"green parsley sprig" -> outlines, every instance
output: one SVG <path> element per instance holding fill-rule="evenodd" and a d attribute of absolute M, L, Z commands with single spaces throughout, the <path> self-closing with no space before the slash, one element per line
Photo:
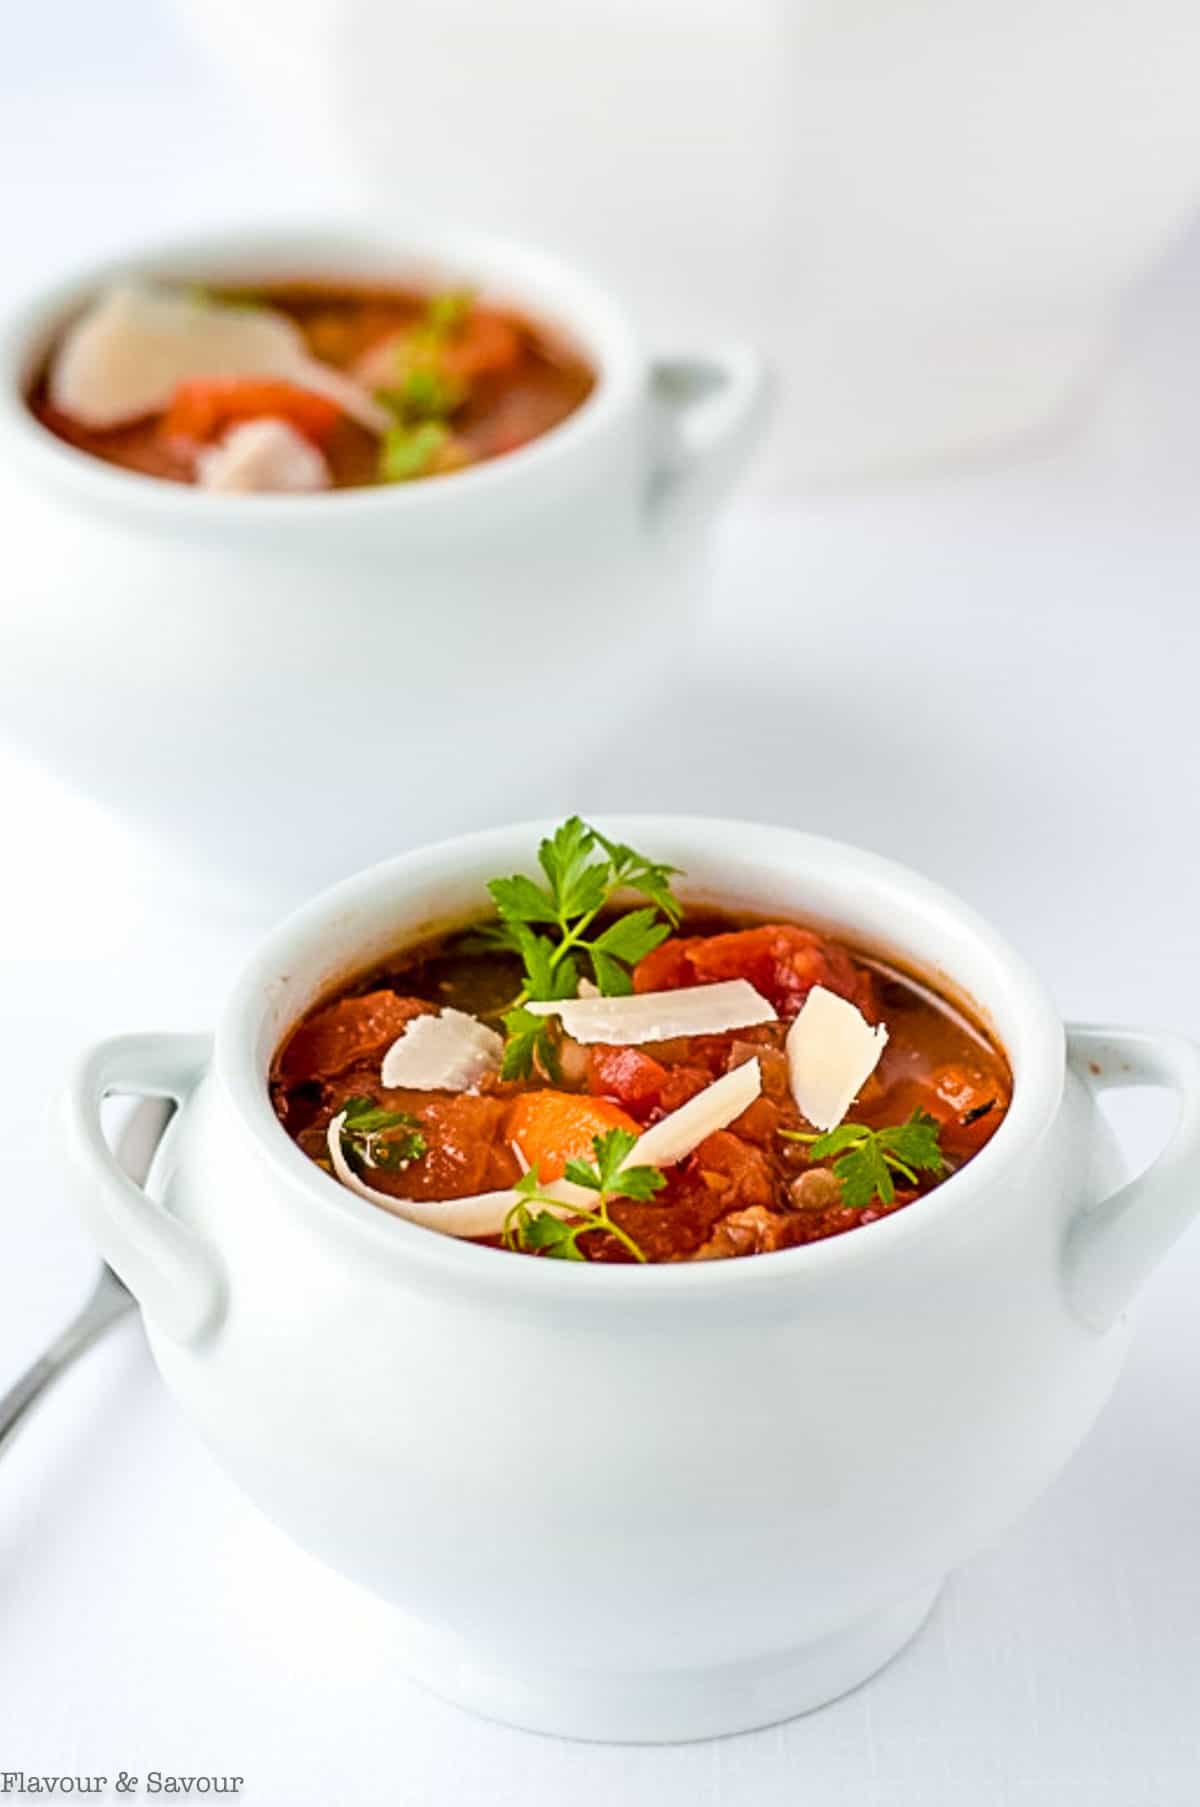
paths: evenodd
<path fill-rule="evenodd" d="M 343 1149 L 349 1159 L 362 1167 L 388 1171 L 401 1171 L 427 1152 L 427 1143 L 416 1118 L 407 1112 L 391 1111 L 376 1105 L 370 1097 L 357 1095 L 346 1100 L 340 1133 Z"/>
<path fill-rule="evenodd" d="M 506 1217 L 504 1238 L 509 1248 L 567 1260 L 585 1260 L 578 1239 L 588 1231 L 601 1230 L 615 1237 L 638 1263 L 647 1259 L 636 1241 L 609 1216 L 609 1201 L 619 1197 L 645 1203 L 666 1185 L 665 1175 L 654 1166 L 621 1167 L 638 1139 L 628 1131 L 615 1129 L 593 1139 L 594 1164 L 572 1159 L 565 1167 L 565 1178 L 597 1194 L 595 1210 L 573 1206 L 569 1220 L 560 1216 L 563 1205 L 542 1191 L 536 1165 L 525 1173 L 514 1189 L 521 1195 Z"/>
<path fill-rule="evenodd" d="M 432 296 L 418 322 L 400 338 L 395 350 L 395 380 L 376 390 L 376 398 L 393 416 L 393 422 L 381 439 L 378 472 L 380 482 L 406 482 L 449 469 L 465 461 L 462 444 L 453 437 L 448 422 L 467 399 L 468 387 L 461 377 L 446 368 L 442 359 L 443 348 L 465 325 L 475 300 L 471 292 L 455 290 Z"/>
<path fill-rule="evenodd" d="M 454 461 L 454 440 L 448 428 L 441 420 L 426 419 L 418 422 L 398 421 L 387 428 L 381 438 L 377 474 L 381 482 L 393 483 L 413 481 L 450 467 Z"/>
<path fill-rule="evenodd" d="M 584 962 L 602 995 L 628 995 L 633 989 L 631 969 L 678 926 L 683 911 L 669 884 L 678 868 L 650 860 L 626 845 L 612 841 L 574 815 L 539 845 L 538 858 L 546 884 L 520 874 L 493 880 L 487 886 L 501 920 L 479 932 L 486 945 L 508 948 L 521 956 L 525 983 L 503 1020 L 509 1037 L 502 1072 L 503 1078 L 528 1077 L 537 1065 L 555 1077 L 553 1038 L 544 1019 L 522 1008 L 529 1001 L 558 1001 L 576 996 Z M 597 918 L 620 891 L 632 891 L 648 903 L 617 918 L 598 933 L 590 933 Z"/>
<path fill-rule="evenodd" d="M 810 1158 L 816 1163 L 829 1162 L 842 1188 L 842 1201 L 847 1208 L 864 1209 L 877 1197 L 887 1206 L 895 1202 L 895 1175 L 916 1186 L 920 1172 L 941 1176 L 947 1165 L 939 1144 L 940 1126 L 932 1115 L 916 1109 L 905 1123 L 876 1130 L 854 1123 L 845 1122 L 826 1134 L 814 1134 L 785 1130 L 779 1132 L 784 1138 L 807 1146 Z"/>

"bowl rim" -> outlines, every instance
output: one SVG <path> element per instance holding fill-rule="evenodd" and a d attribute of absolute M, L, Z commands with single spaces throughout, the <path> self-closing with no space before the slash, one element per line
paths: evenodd
<path fill-rule="evenodd" d="M 541 483 L 547 468 L 582 455 L 635 405 L 645 386 L 647 362 L 628 316 L 604 285 L 554 253 L 472 227 L 432 225 L 428 221 L 380 225 L 353 220 L 276 224 L 148 239 L 76 267 L 28 292 L 0 318 L 0 438 L 38 478 L 90 504 L 148 524 L 274 536 L 280 528 L 385 517 L 424 518 L 499 492 L 502 501 L 519 485 Z M 341 257 L 359 274 L 420 265 L 460 267 L 534 319 L 557 327 L 578 344 L 596 372 L 594 389 L 564 421 L 518 450 L 451 474 L 446 480 L 342 489 L 313 495 L 260 494 L 228 497 L 114 466 L 57 438 L 31 413 L 24 395 L 32 371 L 67 318 L 108 281 L 138 276 L 198 279 L 216 266 L 229 280 L 305 273 L 305 260 L 330 264 L 330 275 Z"/>
<path fill-rule="evenodd" d="M 845 1234 L 753 1259 L 637 1266 L 523 1260 L 410 1223 L 360 1198 L 314 1164 L 289 1137 L 273 1111 L 259 1050 L 273 987 L 296 973 L 315 941 L 346 936 L 357 910 L 392 891 L 414 894 L 472 870 L 494 852 L 497 871 L 513 869 L 514 844 L 525 847 L 531 866 L 537 841 L 555 825 L 540 819 L 458 836 L 381 861 L 328 888 L 295 911 L 266 936 L 241 973 L 219 1022 L 212 1070 L 257 1150 L 303 1207 L 330 1227 L 338 1221 L 371 1237 L 382 1257 L 509 1299 L 656 1305 L 715 1297 L 752 1299 L 888 1259 L 938 1232 L 950 1216 L 966 1227 L 968 1213 L 999 1177 L 1038 1144 L 1059 1112 L 1065 1080 L 1065 1031 L 1053 1004 L 1034 973 L 988 922 L 956 896 L 900 864 L 848 844 L 773 824 L 696 815 L 600 814 L 587 818 L 615 838 L 654 848 L 656 836 L 689 838 L 719 860 L 739 845 L 760 862 L 786 854 L 793 871 L 801 860 L 832 875 L 843 889 L 873 885 L 922 918 L 952 918 L 956 931 L 1003 980 L 1006 1007 L 1019 1024 L 1020 1049 L 1009 1034 L 1003 1045 L 1015 1078 L 1011 1106 L 995 1135 L 961 1170 L 909 1207 Z M 343 971 L 354 971 L 354 951 L 347 945 Z"/>

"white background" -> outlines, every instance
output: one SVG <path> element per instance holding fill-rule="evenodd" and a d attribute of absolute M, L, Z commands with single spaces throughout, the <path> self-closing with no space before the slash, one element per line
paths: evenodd
<path fill-rule="evenodd" d="M 682 1749 L 579 1748 L 478 1723 L 401 1681 L 392 1662 L 387 1614 L 282 1542 L 217 1472 L 159 1386 L 135 1325 L 127 1325 L 75 1372 L 0 1463 L 0 1769 L 242 1773 L 247 1802 L 323 1807 L 344 1803 L 777 1807 L 1188 1807 L 1200 1797 L 1200 1236 L 1189 1238 L 1149 1288 L 1132 1359 L 1106 1418 L 1060 1481 L 1004 1540 L 956 1577 L 916 1645 L 868 1688 L 808 1719 L 758 1734 Z M 1155 272 L 1125 320 L 1118 356 L 1087 413 L 1020 457 L 869 492 L 740 504 L 722 529 L 716 593 L 655 717 L 622 722 L 580 803 L 766 815 L 869 844 L 925 869 L 981 906 L 1042 970 L 1068 1015 L 1200 1026 L 1197 671 L 1200 550 L 1200 235 Z M 4 830 L 0 898 L 0 1378 L 31 1360 L 87 1288 L 94 1261 L 63 1199 L 47 1123 L 63 1064 L 84 1038 L 122 1029 L 205 1026 L 256 930 L 255 914 L 159 862 L 106 816 L 6 755 L 0 756 Z M 282 155 L 151 0 L 44 0 L 8 21 L 0 75 L 0 282 L 6 291 L 123 238 L 235 216 L 319 211 L 338 194 Z M 1148 1152 L 1160 1120 L 1142 1111 L 1127 1124 L 1134 1144 Z"/>

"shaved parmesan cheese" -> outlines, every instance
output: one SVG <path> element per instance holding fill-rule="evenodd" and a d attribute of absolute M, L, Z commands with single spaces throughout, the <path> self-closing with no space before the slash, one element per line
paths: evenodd
<path fill-rule="evenodd" d="M 48 377 L 51 404 L 88 427 L 106 429 L 165 409 L 180 382 L 201 377 L 275 377 L 287 379 L 332 399 L 360 423 L 377 432 L 386 431 L 390 417 L 370 395 L 344 374 L 311 358 L 299 328 L 285 316 L 268 308 L 233 307 L 168 290 L 125 284 L 107 289 L 64 335 Z"/>
<path fill-rule="evenodd" d="M 817 1129 L 825 1133 L 839 1125 L 878 1063 L 889 1035 L 884 1026 L 873 1027 L 853 1004 L 823 987 L 813 986 L 789 1031 L 785 1043 L 792 1094 L 801 1114 Z"/>
<path fill-rule="evenodd" d="M 761 1073 L 758 1059 L 751 1059 L 717 1080 L 643 1133 L 622 1166 L 649 1165 L 663 1167 L 675 1164 L 691 1153 L 710 1135 L 729 1126 L 761 1093 Z"/>
<path fill-rule="evenodd" d="M 504 1047 L 503 1037 L 470 1015 L 448 1007 L 439 1014 L 415 1017 L 387 1051 L 382 1062 L 381 1077 L 384 1087 L 407 1087 L 422 1090 L 465 1091 L 501 1066 Z"/>
<path fill-rule="evenodd" d="M 321 452 L 284 420 L 265 417 L 236 425 L 216 447 L 202 451 L 196 459 L 197 483 L 201 489 L 223 493 L 276 492 L 313 492 L 330 487 L 331 479 L 328 466 Z"/>
<path fill-rule="evenodd" d="M 358 1175 L 345 1156 L 341 1135 L 345 1111 L 332 1118 L 327 1131 L 327 1146 L 334 1172 L 341 1183 L 359 1196 L 414 1224 L 457 1237 L 470 1238 L 501 1234 L 509 1212 L 520 1199 L 515 1190 L 501 1190 L 442 1201 L 417 1201 L 398 1197 L 373 1188 Z M 567 1181 L 559 1181 L 538 1190 L 554 1203 L 541 1203 L 537 1206 L 565 1219 L 596 1195 Z"/>
<path fill-rule="evenodd" d="M 773 1007 L 747 980 L 740 979 L 694 987 L 621 996 L 586 996 L 551 1002 L 532 1002 L 525 1006 L 533 1015 L 559 1015 L 565 1032 L 581 1043 L 640 1044 L 685 1036 L 717 1034 L 777 1020 Z"/>

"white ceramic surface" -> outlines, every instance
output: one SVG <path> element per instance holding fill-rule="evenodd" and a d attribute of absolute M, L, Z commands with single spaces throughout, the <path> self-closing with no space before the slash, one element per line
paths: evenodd
<path fill-rule="evenodd" d="M 422 931 L 475 913 L 485 876 L 529 863 L 538 825 L 492 832 L 403 856 L 335 887 L 270 935 L 237 986 L 211 1054 L 202 1037 L 133 1036 L 100 1045 L 79 1064 L 62 1119 L 75 1188 L 103 1251 L 139 1294 L 161 1373 L 233 1476 L 293 1538 L 400 1609 L 413 1674 L 456 1700 L 512 1722 L 587 1738 L 686 1739 L 758 1725 L 816 1705 L 864 1679 L 912 1635 L 946 1575 L 1029 1503 L 1064 1463 L 1109 1394 L 1126 1344 L 1124 1310 L 1146 1274 L 1200 1205 L 1200 1051 L 1180 1037 L 1062 1028 L 1036 980 L 988 926 L 943 891 L 874 856 L 787 830 L 695 819 L 639 817 L 605 825 L 686 869 L 685 895 L 830 922 L 948 980 L 976 999 L 1013 1062 L 1013 1107 L 990 1145 L 961 1173 L 911 1209 L 834 1241 L 740 1262 L 635 1270 L 534 1263 L 430 1234 L 377 1211 L 324 1176 L 285 1136 L 271 1113 L 264 1075 L 281 1032 L 329 982 Z M 149 1198 L 118 1173 L 99 1133 L 98 1102 L 108 1091 L 164 1092 L 184 1100 Z M 1164 1153 L 1127 1186 L 1095 1105 L 1096 1087 L 1165 1083 L 1179 1095 L 1180 1118 Z"/>
<path fill-rule="evenodd" d="M 763 473 L 779 488 L 978 447 L 1043 425 L 1098 373 L 1127 289 L 1188 219 L 1199 195 L 1200 16 L 1187 0 L 955 0 L 863 0 L 823 6 L 776 0 L 402 0 L 185 0 L 183 6 L 290 147 L 298 107 L 312 161 L 347 172 L 383 220 L 403 219 L 410 204 L 413 144 L 437 144 L 419 172 L 420 204 L 528 235 L 584 258 L 633 297 L 656 330 L 751 330 L 786 378 L 788 399 Z"/>
<path fill-rule="evenodd" d="M 10 316 L 0 336 L 0 464 L 5 470 L 6 531 L 25 577 L 0 599 L 0 731 L 201 863 L 238 876 L 281 907 L 331 877 L 405 846 L 526 809 L 563 807 L 578 762 L 604 728 L 604 697 L 616 685 L 627 699 L 651 682 L 703 585 L 704 526 L 755 439 L 765 395 L 760 363 L 743 347 L 696 349 L 650 361 L 618 305 L 584 278 L 539 254 L 467 234 L 416 232 L 403 237 L 350 231 L 243 235 L 175 246 L 84 273 Z M 61 444 L 28 415 L 21 392 L 56 326 L 117 267 L 187 279 L 261 281 L 273 274 L 362 275 L 473 284 L 572 334 L 599 372 L 594 395 L 560 427 L 517 453 L 439 481 L 314 496 L 218 497 L 117 470 Z"/>

